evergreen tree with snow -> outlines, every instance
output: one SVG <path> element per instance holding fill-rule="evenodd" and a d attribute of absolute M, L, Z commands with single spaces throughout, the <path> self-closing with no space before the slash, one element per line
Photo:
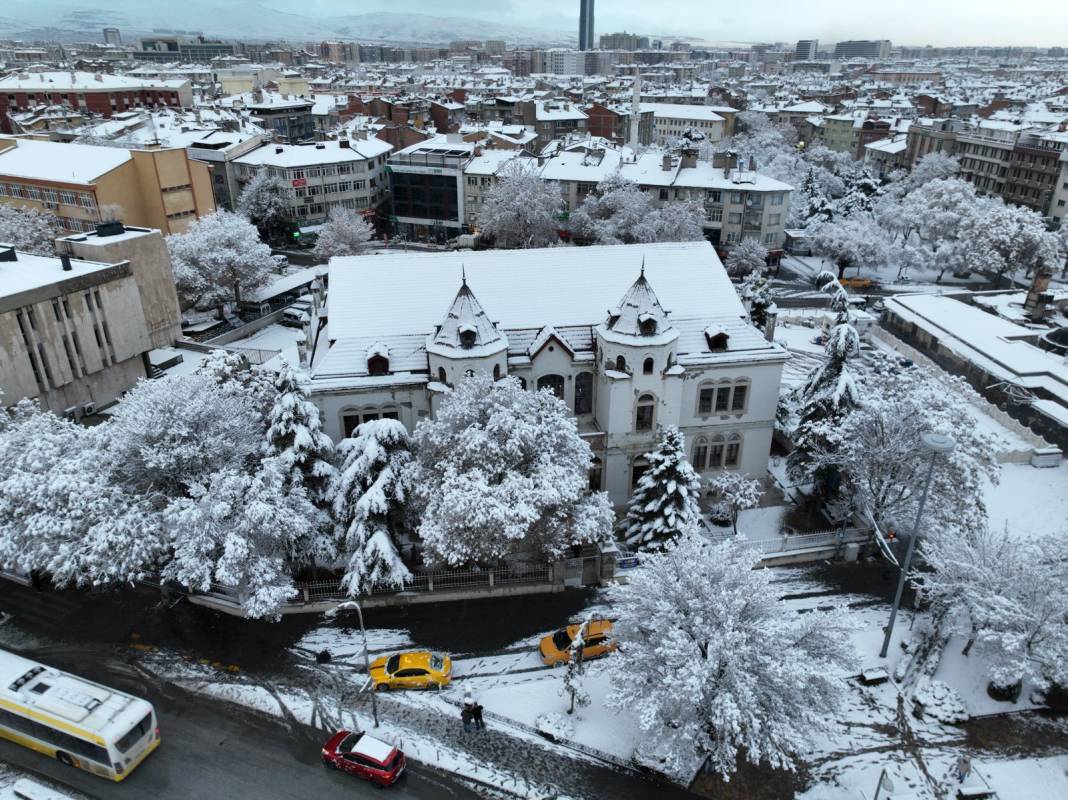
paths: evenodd
<path fill-rule="evenodd" d="M 193 221 L 184 233 L 169 235 L 166 240 L 174 271 L 175 282 L 184 308 L 217 306 L 231 300 L 238 304 L 243 294 L 269 283 L 274 264 L 269 247 L 260 241 L 256 228 L 241 216 L 220 210 Z"/>
<path fill-rule="evenodd" d="M 724 470 L 720 472 L 708 482 L 708 488 L 716 497 L 726 510 L 731 522 L 734 535 L 738 533 L 737 522 L 740 511 L 758 507 L 763 491 L 760 481 L 736 472 Z"/>
<path fill-rule="evenodd" d="M 620 649 L 605 660 L 611 688 L 606 705 L 634 716 L 646 740 L 656 741 L 661 768 L 668 776 L 691 776 L 694 764 L 703 761 L 726 778 L 737 769 L 739 757 L 777 769 L 794 769 L 797 757 L 816 734 L 831 725 L 845 697 L 846 676 L 852 674 L 854 654 L 847 634 L 849 627 L 842 612 L 794 613 L 780 600 L 768 570 L 755 568 L 759 556 L 734 538 L 715 547 L 695 535 L 669 543 L 663 551 L 644 556 L 641 565 L 630 573 L 626 584 L 611 586 L 608 597 L 615 615 L 614 634 Z"/>
<path fill-rule="evenodd" d="M 774 305 L 770 282 L 765 276 L 755 271 L 748 275 L 739 288 L 739 293 L 743 300 L 748 302 L 750 321 L 758 330 L 764 331 L 768 323 L 769 312 Z"/>
<path fill-rule="evenodd" d="M 837 202 L 837 215 L 844 218 L 863 216 L 869 216 L 873 213 L 875 200 L 883 192 L 880 183 L 868 167 L 857 164 L 851 171 L 847 179 L 845 195 Z"/>
<path fill-rule="evenodd" d="M 55 255 L 54 240 L 65 233 L 60 225 L 58 217 L 49 211 L 42 211 L 24 206 L 20 207 L 0 203 L 0 242 L 14 246 L 16 250 L 42 255 Z"/>
<path fill-rule="evenodd" d="M 834 216 L 833 206 L 817 180 L 815 167 L 809 167 L 802 185 L 800 195 L 800 203 L 802 222 L 806 224 L 813 222 L 829 222 Z"/>
<path fill-rule="evenodd" d="M 559 186 L 556 182 L 543 180 L 540 176 L 535 159 L 516 158 L 506 166 L 502 174 L 486 195 L 478 216 L 479 229 L 499 248 L 531 248 L 551 246 L 559 241 L 560 215 L 564 205 Z"/>
<path fill-rule="evenodd" d="M 686 458 L 684 436 L 676 427 L 668 427 L 661 431 L 657 449 L 646 455 L 648 468 L 639 480 L 628 504 L 626 516 L 621 524 L 625 541 L 628 547 L 644 550 L 658 549 L 699 523 L 701 480 Z"/>
<path fill-rule="evenodd" d="M 401 587 L 412 578 L 397 549 L 394 533 L 394 521 L 399 519 L 406 495 L 403 477 L 411 459 L 409 434 L 399 421 L 385 419 L 361 423 L 353 437 L 344 440 L 336 447 L 341 463 L 333 490 L 333 512 L 341 554 L 347 563 L 343 584 L 350 596 L 359 596 L 378 586 Z"/>
<path fill-rule="evenodd" d="M 256 174 L 243 190 L 238 198 L 237 211 L 256 227 L 267 241 L 276 241 L 289 219 L 292 196 L 292 189 L 284 179 L 269 174 L 267 170 L 262 170 Z"/>
<path fill-rule="evenodd" d="M 407 473 L 407 485 L 411 487 L 419 531 L 427 560 L 452 566 L 493 561 L 518 552 L 535 554 L 540 558 L 556 557 L 573 544 L 604 541 L 610 538 L 614 515 L 605 493 L 589 491 L 589 470 L 593 456 L 588 443 L 582 439 L 569 409 L 549 391 L 526 392 L 513 377 L 496 380 L 481 372 L 461 380 L 443 399 L 435 417 L 421 421 L 413 437 L 416 457 Z"/>
<path fill-rule="evenodd" d="M 276 400 L 269 416 L 266 438 L 269 450 L 277 456 L 280 467 L 290 475 L 292 483 L 303 485 L 313 501 L 325 507 L 329 505 L 331 485 L 337 475 L 333 463 L 333 445 L 330 439 L 322 430 L 319 409 L 308 397 L 306 373 L 293 369 L 289 364 L 283 364 L 275 380 Z"/>
<path fill-rule="evenodd" d="M 725 264 L 726 270 L 730 276 L 744 278 L 753 273 L 762 274 L 767 265 L 768 251 L 766 247 L 756 239 L 746 238 L 730 248 Z"/>
<path fill-rule="evenodd" d="M 314 256 L 325 261 L 333 257 L 356 255 L 360 253 L 362 248 L 373 236 L 373 228 L 361 215 L 352 210 L 343 208 L 334 208 L 329 211 L 328 219 L 319 232 L 313 252 Z"/>

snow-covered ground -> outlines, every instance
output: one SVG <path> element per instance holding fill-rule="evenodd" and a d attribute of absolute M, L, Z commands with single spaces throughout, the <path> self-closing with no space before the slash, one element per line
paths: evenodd
<path fill-rule="evenodd" d="M 1068 535 L 1068 461 L 1062 460 L 1057 468 L 1037 468 L 1024 464 L 1003 464 L 998 486 L 988 486 L 984 496 L 988 511 L 991 527 L 995 530 L 1007 529 L 1014 534 L 1033 536 L 1052 534 Z"/>
<path fill-rule="evenodd" d="M 274 323 L 263 328 L 247 337 L 233 341 L 227 347 L 280 351 L 280 355 L 265 363 L 266 367 L 275 367 L 283 359 L 292 366 L 299 366 L 299 358 L 297 348 L 297 342 L 305 337 L 301 329 Z"/>

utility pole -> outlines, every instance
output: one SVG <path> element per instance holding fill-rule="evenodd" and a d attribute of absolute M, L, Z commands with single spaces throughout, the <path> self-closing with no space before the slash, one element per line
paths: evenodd
<path fill-rule="evenodd" d="M 925 480 L 912 532 L 907 547 L 905 559 L 903 563 L 889 622 L 885 629 L 885 635 L 880 654 L 881 658 L 886 658 L 904 588 L 909 572 L 917 538 L 920 534 L 920 524 L 933 476 L 935 465 L 939 455 L 948 455 L 955 447 L 955 441 L 946 435 L 934 433 L 926 433 L 921 436 L 922 447 L 930 454 L 929 468 Z"/>
<path fill-rule="evenodd" d="M 365 627 L 361 608 L 358 602 L 354 601 L 345 601 L 340 604 L 334 609 L 334 613 L 345 610 L 355 610 L 358 615 L 363 642 L 364 662 L 364 670 L 370 679 L 369 662 L 369 653 Z M 379 721 L 377 705 L 377 695 L 376 690 L 372 685 L 371 690 L 371 695 L 374 725 L 375 729 L 379 727 Z"/>

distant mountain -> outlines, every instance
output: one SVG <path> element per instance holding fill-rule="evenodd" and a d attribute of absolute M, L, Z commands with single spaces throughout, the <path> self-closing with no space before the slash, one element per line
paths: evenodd
<path fill-rule="evenodd" d="M 92 8 L 87 8 L 84 0 L 55 0 L 46 4 L 36 0 L 5 0 L 0 6 L 0 36 L 26 39 L 43 38 L 99 40 L 103 26 L 116 26 L 129 39 L 151 34 L 201 32 L 206 36 L 254 41 L 283 39 L 298 42 L 337 38 L 404 43 L 444 44 L 458 39 L 503 39 L 509 42 L 551 45 L 573 45 L 576 37 L 570 33 L 502 24 L 467 18 L 381 12 L 347 15 L 319 16 L 281 11 L 261 3 L 190 0 L 163 5 L 142 0 L 98 0 Z"/>

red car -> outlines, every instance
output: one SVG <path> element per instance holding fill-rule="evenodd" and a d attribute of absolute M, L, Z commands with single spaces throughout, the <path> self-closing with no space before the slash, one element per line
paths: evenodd
<path fill-rule="evenodd" d="M 325 765 L 330 768 L 343 770 L 383 787 L 392 785 L 400 778 L 405 769 L 406 763 L 404 754 L 397 748 L 365 733 L 340 730 L 322 747 L 322 758 Z"/>

